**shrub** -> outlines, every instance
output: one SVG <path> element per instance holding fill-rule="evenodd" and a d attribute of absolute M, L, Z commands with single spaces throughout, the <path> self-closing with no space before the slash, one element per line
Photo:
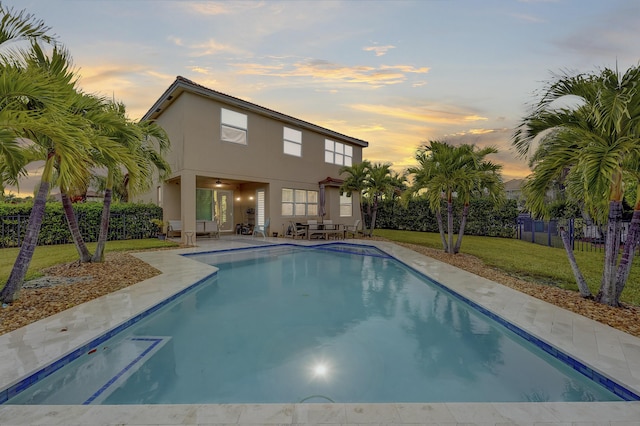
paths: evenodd
<path fill-rule="evenodd" d="M 150 219 L 162 218 L 162 209 L 156 205 L 148 204 L 114 203 L 111 207 L 111 211 L 108 239 L 113 240 L 135 239 L 155 237 L 157 230 Z M 0 203 L 0 247 L 12 247 L 19 246 L 25 234 L 33 203 L 12 204 Z M 47 202 L 38 241 L 39 245 L 72 243 L 72 240 L 63 210 L 60 202 Z M 86 243 L 98 240 L 103 203 L 99 202 L 76 203 L 73 206 L 81 233 Z"/>

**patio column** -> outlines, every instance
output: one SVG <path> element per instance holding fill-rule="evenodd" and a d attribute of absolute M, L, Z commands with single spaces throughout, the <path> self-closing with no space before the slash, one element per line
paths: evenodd
<path fill-rule="evenodd" d="M 190 242 L 195 243 L 196 221 L 196 176 L 194 172 L 189 170 L 184 170 L 181 177 L 181 209 L 182 233 L 181 240 L 183 244 L 187 244 L 187 235 L 192 235 Z"/>

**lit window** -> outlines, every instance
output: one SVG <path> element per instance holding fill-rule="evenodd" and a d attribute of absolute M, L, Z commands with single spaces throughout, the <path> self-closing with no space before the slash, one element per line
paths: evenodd
<path fill-rule="evenodd" d="M 347 195 L 347 193 L 343 193 L 345 194 L 340 195 L 340 217 L 351 217 L 353 214 L 353 207 L 352 199 L 351 195 Z"/>
<path fill-rule="evenodd" d="M 246 145 L 247 143 L 247 115 L 222 108 L 221 111 L 221 138 L 223 141 Z"/>
<path fill-rule="evenodd" d="M 302 135 L 301 131 L 296 130 L 284 127 L 283 133 L 284 145 L 284 153 L 290 155 L 301 157 L 302 153 Z"/>
<path fill-rule="evenodd" d="M 338 165 L 345 166 L 352 166 L 353 152 L 353 148 L 352 146 L 326 139 L 325 142 L 325 162 Z"/>
<path fill-rule="evenodd" d="M 295 217 L 304 216 L 317 216 L 318 212 L 318 191 L 283 188 L 282 191 L 282 215 Z"/>

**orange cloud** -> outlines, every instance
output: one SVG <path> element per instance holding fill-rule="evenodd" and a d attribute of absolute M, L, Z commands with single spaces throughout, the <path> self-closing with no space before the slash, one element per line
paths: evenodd
<path fill-rule="evenodd" d="M 345 66 L 322 60 L 310 60 L 303 62 L 299 62 L 289 66 L 283 64 L 271 65 L 265 65 L 256 63 L 240 64 L 233 64 L 238 70 L 238 74 L 251 75 L 262 75 L 278 77 L 308 77 L 318 80 L 329 82 L 362 83 L 376 86 L 391 85 L 402 83 L 407 79 L 406 73 L 428 73 L 429 67 L 417 68 L 405 65 L 375 67 L 367 66 Z"/>
<path fill-rule="evenodd" d="M 218 54 L 218 53 L 227 52 L 240 53 L 236 48 L 230 45 L 226 44 L 219 43 L 212 39 L 211 39 L 203 43 L 194 45 L 189 47 L 192 51 L 191 56 L 195 57 L 199 57 Z"/>
<path fill-rule="evenodd" d="M 371 51 L 375 53 L 375 56 L 382 56 L 386 54 L 389 50 L 395 48 L 395 46 L 391 45 L 388 45 L 384 46 L 372 46 L 364 47 L 363 50 L 366 51 Z"/>
<path fill-rule="evenodd" d="M 463 124 L 472 121 L 480 121 L 487 120 L 487 118 L 472 114 L 467 114 L 455 112 L 441 111 L 428 108 L 418 107 L 391 107 L 383 105 L 354 104 L 349 106 L 355 110 L 386 116 L 398 118 L 405 120 L 436 123 L 441 124 Z"/>
<path fill-rule="evenodd" d="M 467 132 L 470 134 L 478 135 L 483 134 L 491 133 L 495 131 L 492 129 L 471 129 Z"/>
<path fill-rule="evenodd" d="M 227 15 L 241 12 L 252 9 L 256 9 L 264 6 L 264 2 L 195 2 L 191 3 L 186 3 L 192 13 L 199 15 Z"/>

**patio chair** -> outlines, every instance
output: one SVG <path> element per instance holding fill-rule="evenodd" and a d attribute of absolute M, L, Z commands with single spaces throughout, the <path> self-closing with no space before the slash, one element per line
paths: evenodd
<path fill-rule="evenodd" d="M 265 237 L 266 239 L 267 230 L 269 226 L 270 222 L 270 218 L 266 218 L 264 225 L 255 225 L 253 231 L 252 236 L 255 237 L 257 233 L 258 234 L 262 234 L 264 239 Z"/>
<path fill-rule="evenodd" d="M 290 221 L 289 224 L 288 232 L 287 232 L 286 236 L 291 238 L 296 239 L 298 236 L 302 238 L 306 237 L 306 227 L 298 224 L 293 221 Z"/>
<path fill-rule="evenodd" d="M 355 239 L 360 231 L 358 229 L 362 220 L 359 219 L 355 221 L 354 225 L 345 225 L 345 238 L 348 238 L 348 234 L 352 234 Z"/>
<path fill-rule="evenodd" d="M 308 231 L 309 233 L 308 237 L 309 239 L 314 237 L 318 238 L 322 238 L 324 235 L 322 231 L 321 233 L 317 220 L 307 220 Z"/>
<path fill-rule="evenodd" d="M 333 223 L 333 220 L 328 219 L 323 221 L 323 238 L 327 239 L 334 238 L 340 238 L 343 234 L 343 232 L 340 228 L 341 225 Z"/>
<path fill-rule="evenodd" d="M 205 222 L 205 232 L 211 237 L 216 238 L 220 238 L 220 227 L 217 218 L 214 218 L 214 220 Z"/>
<path fill-rule="evenodd" d="M 168 223 L 169 223 L 167 233 L 167 237 L 173 237 L 180 236 L 182 231 L 181 220 L 169 220 Z"/>

